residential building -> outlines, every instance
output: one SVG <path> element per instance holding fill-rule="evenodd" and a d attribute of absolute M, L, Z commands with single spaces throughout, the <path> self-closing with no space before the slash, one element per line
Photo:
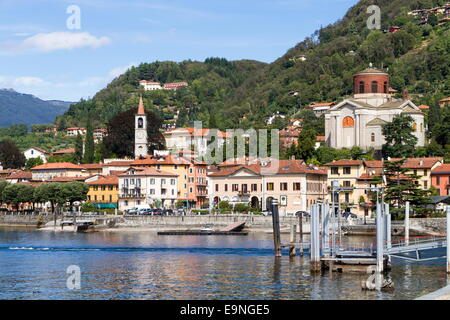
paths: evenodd
<path fill-rule="evenodd" d="M 102 174 L 104 175 L 108 175 L 112 174 L 113 171 L 118 172 L 118 171 L 123 172 L 130 168 L 131 164 L 134 160 L 128 159 L 104 159 L 102 169 Z"/>
<path fill-rule="evenodd" d="M 27 160 L 34 158 L 40 158 L 45 164 L 47 161 L 47 157 L 51 154 L 45 150 L 41 148 L 35 147 L 30 147 L 23 152 L 24 155 Z"/>
<path fill-rule="evenodd" d="M 119 209 L 123 211 L 124 210 L 139 206 L 148 205 L 155 207 L 173 208 L 177 199 L 178 189 L 178 178 L 176 174 L 148 167 L 143 167 L 139 168 L 135 167 L 131 167 L 125 172 L 118 176 L 119 182 Z"/>
<path fill-rule="evenodd" d="M 177 151 L 185 149 L 191 149 L 191 146 L 195 146 L 196 150 L 201 157 L 206 154 L 208 141 L 210 138 L 209 134 L 214 134 L 214 130 L 210 132 L 210 129 L 179 128 L 169 131 L 163 133 L 166 142 L 166 146 L 169 150 L 177 152 Z M 227 133 L 217 130 L 217 139 L 219 147 L 223 145 L 230 137 Z"/>
<path fill-rule="evenodd" d="M 5 182 L 6 181 L 13 184 L 17 183 L 30 182 L 32 179 L 32 173 L 30 172 L 20 170 L 16 170 L 11 172 L 10 173 L 7 177 L 4 178 Z"/>
<path fill-rule="evenodd" d="M 390 79 L 389 74 L 377 69 L 371 67 L 354 75 L 354 93 L 353 98 L 346 99 L 329 110 L 325 116 L 325 128 L 326 144 L 331 147 L 338 149 L 358 146 L 364 150 L 375 149 L 378 153 L 385 141 L 382 131 L 382 126 L 387 123 L 392 121 L 394 117 L 401 114 L 411 116 L 414 121 L 415 130 L 414 135 L 418 138 L 417 146 L 424 146 L 426 126 L 423 113 L 405 94 L 404 99 L 394 99 L 388 91 L 390 84 Z"/>
<path fill-rule="evenodd" d="M 206 205 L 207 194 L 206 190 L 207 186 L 206 175 L 207 177 L 207 164 L 202 162 L 196 161 L 195 159 L 178 155 L 169 155 L 157 154 L 159 155 L 148 156 L 142 159 L 137 159 L 131 163 L 131 166 L 136 167 L 149 167 L 174 174 L 178 177 L 177 181 L 178 185 L 177 190 L 177 200 L 185 202 L 187 207 L 191 208 L 192 207 L 200 208 Z"/>
<path fill-rule="evenodd" d="M 450 105 L 450 97 L 448 97 L 439 101 L 440 108 L 444 108 L 445 106 Z"/>
<path fill-rule="evenodd" d="M 84 168 L 89 174 L 90 175 L 102 174 L 103 170 L 103 164 L 99 164 L 93 163 L 95 164 L 80 164 L 80 166 Z"/>
<path fill-rule="evenodd" d="M 326 103 L 311 104 L 307 107 L 311 108 L 314 113 L 317 117 L 319 117 L 323 114 L 324 114 L 332 108 L 336 103 L 334 102 L 324 102 Z"/>
<path fill-rule="evenodd" d="M 140 86 L 142 86 L 143 87 L 145 91 L 149 91 L 158 90 L 162 89 L 161 85 L 159 82 L 155 82 L 144 80 L 140 80 L 142 81 L 139 81 Z"/>
<path fill-rule="evenodd" d="M 421 188 L 427 190 L 432 186 L 432 180 L 431 175 L 432 171 L 438 167 L 443 164 L 443 157 L 432 157 L 428 158 L 407 158 L 402 167 L 409 170 L 405 172 L 406 175 L 410 175 L 412 174 L 420 176 L 420 177 L 417 181 L 418 184 L 420 184 Z M 390 159 L 390 161 L 397 161 L 401 159 Z"/>
<path fill-rule="evenodd" d="M 81 166 L 66 162 L 59 163 L 48 163 L 31 168 L 32 176 L 32 180 L 39 181 L 45 181 L 50 180 L 56 177 L 85 177 L 89 176 L 89 172 Z"/>
<path fill-rule="evenodd" d="M 71 128 L 67 128 L 66 131 L 67 136 L 77 136 L 78 134 L 82 135 L 86 135 L 86 131 L 87 132 L 86 128 L 76 127 L 69 127 Z"/>
<path fill-rule="evenodd" d="M 89 191 L 87 195 L 88 201 L 100 209 L 105 209 L 118 208 L 119 190 L 118 186 L 119 182 L 118 176 L 111 175 L 109 176 L 105 176 L 93 181 L 87 182 L 89 186 Z"/>
<path fill-rule="evenodd" d="M 107 136 L 107 129 L 95 129 L 93 132 L 94 142 L 97 143 L 103 140 L 104 137 Z"/>
<path fill-rule="evenodd" d="M 181 87 L 188 86 L 188 83 L 186 82 L 178 82 L 174 83 L 170 83 L 164 84 L 163 89 L 168 90 L 176 90 Z"/>
<path fill-rule="evenodd" d="M 432 185 L 439 190 L 439 195 L 442 196 L 449 196 L 450 194 L 450 164 L 441 164 L 441 165 L 433 169 L 431 173 Z"/>
<path fill-rule="evenodd" d="M 282 160 L 270 159 L 249 164 L 230 166 L 219 166 L 215 172 L 211 172 L 208 176 L 209 182 L 209 187 L 210 203 L 216 205 L 222 201 L 227 201 L 232 204 L 241 203 L 249 204 L 254 208 L 259 208 L 266 211 L 266 202 L 277 198 L 279 202 L 280 214 L 285 215 L 294 213 L 300 210 L 309 211 L 312 205 L 318 202 L 326 201 L 327 193 L 326 185 L 327 181 L 326 170 L 323 168 L 305 165 L 302 160 Z"/>

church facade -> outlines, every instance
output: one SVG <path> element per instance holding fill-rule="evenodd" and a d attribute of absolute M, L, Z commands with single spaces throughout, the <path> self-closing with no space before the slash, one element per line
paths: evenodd
<path fill-rule="evenodd" d="M 354 146 L 360 147 L 366 151 L 370 149 L 381 150 L 382 146 L 385 142 L 384 136 L 382 134 L 382 125 L 386 123 L 391 122 L 396 115 L 402 114 L 411 116 L 414 121 L 413 126 L 414 134 L 418 139 L 417 146 L 425 146 L 425 138 L 426 126 L 423 113 L 413 102 L 408 99 L 394 99 L 390 93 L 390 83 L 389 74 L 374 68 L 367 68 L 354 76 L 354 94 L 352 98 L 346 99 L 329 110 L 325 115 L 325 140 L 327 146 L 338 149 L 343 148 L 350 148 Z"/>

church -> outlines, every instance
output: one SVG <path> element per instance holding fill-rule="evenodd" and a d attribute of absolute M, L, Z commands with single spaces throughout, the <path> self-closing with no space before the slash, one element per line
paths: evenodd
<path fill-rule="evenodd" d="M 370 67 L 354 75 L 354 92 L 353 97 L 345 100 L 331 108 L 325 115 L 325 140 L 327 146 L 338 149 L 343 148 L 350 148 L 356 145 L 366 151 L 370 149 L 380 150 L 385 141 L 382 131 L 383 124 L 391 122 L 396 115 L 402 114 L 411 116 L 414 120 L 413 126 L 414 134 L 418 139 L 417 146 L 424 146 L 426 126 L 423 113 L 415 104 L 406 97 L 403 99 L 394 99 L 390 93 L 390 81 L 389 74 L 372 67 Z"/>
<path fill-rule="evenodd" d="M 135 158 L 144 157 L 148 155 L 148 148 L 147 125 L 147 121 L 142 96 L 140 99 L 137 113 L 135 116 Z"/>

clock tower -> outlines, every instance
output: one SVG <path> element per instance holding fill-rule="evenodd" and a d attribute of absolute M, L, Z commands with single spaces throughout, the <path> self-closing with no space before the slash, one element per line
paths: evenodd
<path fill-rule="evenodd" d="M 147 121 L 143 101 L 141 96 L 140 98 L 138 111 L 135 117 L 135 157 L 137 158 L 141 156 L 147 156 L 148 154 L 147 125 Z"/>

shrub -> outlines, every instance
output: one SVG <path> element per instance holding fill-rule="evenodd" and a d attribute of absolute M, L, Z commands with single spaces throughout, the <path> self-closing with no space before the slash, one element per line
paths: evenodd
<path fill-rule="evenodd" d="M 234 205 L 234 211 L 237 212 L 241 213 L 244 212 L 248 212 L 250 209 L 251 208 L 247 205 L 242 203 L 238 203 Z"/>
<path fill-rule="evenodd" d="M 231 207 L 228 201 L 220 201 L 218 205 L 219 209 L 230 209 Z"/>

